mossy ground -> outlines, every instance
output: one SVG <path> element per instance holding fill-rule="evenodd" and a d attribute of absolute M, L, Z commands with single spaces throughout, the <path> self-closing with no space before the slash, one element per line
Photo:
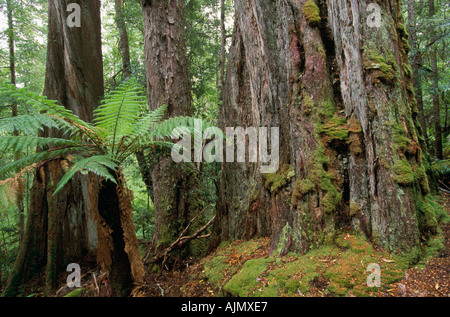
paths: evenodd
<path fill-rule="evenodd" d="M 305 254 L 289 253 L 283 256 L 273 250 L 269 238 L 246 241 L 223 242 L 212 254 L 196 260 L 192 259 L 180 262 L 170 272 L 150 273 L 146 275 L 144 284 L 136 286 L 132 293 L 132 297 L 219 297 L 223 296 L 244 297 L 384 297 L 450 296 L 450 227 L 448 214 L 450 210 L 450 195 L 431 197 L 425 197 L 422 207 L 426 209 L 428 204 L 434 208 L 439 205 L 440 211 L 435 217 L 440 223 L 437 233 L 431 236 L 421 247 L 401 255 L 391 253 L 371 243 L 364 237 L 343 231 L 335 236 L 333 243 L 312 250 Z M 103 282 L 106 275 L 94 269 L 99 290 L 90 275 L 86 274 L 81 297 L 109 296 Z M 368 271 L 368 266 L 373 263 L 380 265 L 380 287 L 368 287 L 367 280 L 372 273 Z M 59 292 L 54 296 L 65 296 L 69 291 Z M 39 296 L 40 292 L 33 291 L 25 293 Z M 353 209 L 361 208 L 355 202 Z"/>
<path fill-rule="evenodd" d="M 259 247 L 255 247 L 255 241 L 242 242 L 221 248 L 214 254 L 203 260 L 204 269 L 203 278 L 210 282 L 211 286 L 219 296 L 227 295 L 244 297 L 315 296 L 375 296 L 380 291 L 386 291 L 391 285 L 401 280 L 408 266 L 409 259 L 405 257 L 394 255 L 373 246 L 364 238 L 346 233 L 342 233 L 336 239 L 334 245 L 315 249 L 303 255 L 289 253 L 284 257 L 270 256 L 268 251 L 269 245 L 267 240 L 258 240 Z M 367 279 L 371 273 L 366 269 L 370 263 L 375 263 L 381 266 L 381 288 L 367 287 Z M 233 262 L 233 258 L 238 254 L 238 249 L 243 251 L 240 261 Z M 248 261 L 242 261 L 247 257 Z"/>

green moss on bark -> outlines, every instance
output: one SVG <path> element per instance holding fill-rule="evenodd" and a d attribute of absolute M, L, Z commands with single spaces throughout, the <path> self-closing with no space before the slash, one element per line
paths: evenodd
<path fill-rule="evenodd" d="M 285 164 L 275 173 L 266 174 L 262 174 L 265 180 L 265 188 L 269 190 L 273 193 L 275 193 L 282 189 L 283 187 L 287 185 L 290 180 L 295 176 L 295 172 L 293 168 L 289 165 Z"/>
<path fill-rule="evenodd" d="M 389 84 L 393 84 L 396 79 L 396 73 L 396 68 L 394 60 L 388 61 L 380 54 L 371 50 L 365 52 L 364 57 L 364 61 L 363 66 L 365 70 L 370 72 L 371 76 L 374 80 L 379 80 L 385 83 Z"/>
<path fill-rule="evenodd" d="M 413 171 L 410 164 L 409 164 L 407 160 L 403 158 L 404 159 L 398 159 L 394 161 L 393 169 L 394 175 L 394 179 L 398 184 L 405 185 L 409 185 L 413 184 L 415 180 Z"/>
<path fill-rule="evenodd" d="M 315 1 L 313 0 L 307 0 L 303 5 L 303 13 L 306 19 L 311 26 L 317 26 L 321 23 L 320 10 Z"/>

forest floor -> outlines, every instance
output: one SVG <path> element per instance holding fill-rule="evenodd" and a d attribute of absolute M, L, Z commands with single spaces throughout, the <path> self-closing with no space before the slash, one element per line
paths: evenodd
<path fill-rule="evenodd" d="M 266 239 L 246 242 L 239 241 L 219 247 L 217 251 L 189 267 L 159 274 L 149 274 L 146 278 L 146 284 L 135 288 L 132 295 L 138 297 L 192 297 L 237 296 L 296 296 L 319 297 L 342 296 L 405 297 L 450 297 L 450 223 L 441 224 L 442 234 L 439 239 L 444 244 L 438 250 L 432 249 L 432 253 L 413 266 L 408 263 L 408 259 L 393 255 L 358 237 L 343 233 L 337 240 L 337 246 L 312 251 L 303 256 L 292 254 L 279 258 L 269 257 L 270 242 Z M 367 287 L 367 278 L 371 273 L 366 270 L 369 263 L 379 263 L 381 270 L 381 287 Z M 445 211 L 450 215 L 450 195 L 444 193 L 440 202 Z"/>
<path fill-rule="evenodd" d="M 372 244 L 363 238 L 342 232 L 336 239 L 336 245 L 312 250 L 304 255 L 288 254 L 282 257 L 270 255 L 270 240 L 264 239 L 224 243 L 213 253 L 199 260 L 179 263 L 173 270 L 147 274 L 145 278 L 145 283 L 134 288 L 131 297 L 203 297 L 230 296 L 251 297 L 255 296 L 272 297 L 334 297 L 338 296 L 357 297 L 367 296 L 376 297 L 450 297 L 450 222 L 441 225 L 442 233 L 425 248 L 426 256 L 419 262 L 411 265 L 411 258 L 392 254 Z M 72 296 L 108 296 L 106 276 L 97 268 L 89 271 L 83 275 L 82 290 Z M 371 274 L 368 267 L 372 262 L 380 266 L 380 287 L 369 287 L 367 281 Z M 450 216 L 450 195 L 444 193 L 440 200 L 441 205 Z M 64 296 L 70 291 L 64 286 L 53 296 Z"/>

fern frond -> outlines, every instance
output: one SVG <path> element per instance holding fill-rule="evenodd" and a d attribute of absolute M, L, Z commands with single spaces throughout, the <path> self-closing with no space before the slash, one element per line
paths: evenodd
<path fill-rule="evenodd" d="M 43 114 L 39 113 L 34 114 L 28 114 L 12 117 L 8 117 L 0 119 L 0 133 L 12 134 L 15 131 L 26 135 L 30 135 L 35 134 L 39 130 L 43 131 L 44 128 L 52 128 L 61 129 L 61 123 L 53 118 Z"/>
<path fill-rule="evenodd" d="M 133 134 L 134 127 L 140 116 L 147 107 L 147 103 L 146 99 L 143 95 L 141 86 L 134 79 L 130 79 L 122 84 L 117 88 L 109 93 L 105 98 L 102 103 L 94 112 L 94 121 L 95 125 L 99 130 L 99 135 L 104 139 L 111 144 L 113 154 L 116 146 L 124 136 L 128 136 Z"/>
<path fill-rule="evenodd" d="M 34 148 L 38 147 L 42 148 L 47 147 L 72 147 L 77 146 L 77 143 L 72 140 L 62 139 L 58 138 L 54 138 L 31 136 L 0 136 L 0 151 L 6 151 L 11 150 L 14 152 L 23 152 L 30 148 Z"/>
<path fill-rule="evenodd" d="M 80 135 L 84 138 L 84 134 L 90 134 L 95 137 L 94 128 L 91 124 L 85 122 L 70 110 L 60 105 L 55 100 L 51 100 L 46 97 L 27 90 L 23 88 L 17 88 L 12 84 L 4 82 L 0 84 L 0 95 L 11 98 L 15 103 L 30 105 L 32 109 L 31 113 L 11 118 L 5 118 L 0 120 L 0 132 L 12 133 L 13 130 L 29 135 L 45 128 L 55 128 L 62 131 L 65 135 L 72 137 L 75 135 Z"/>
<path fill-rule="evenodd" d="M 97 155 L 86 158 L 84 158 L 74 163 L 74 165 L 69 168 L 59 182 L 55 190 L 54 195 L 60 191 L 76 173 L 81 172 L 91 172 L 107 180 L 109 180 L 116 184 L 118 183 L 115 178 L 110 171 L 115 171 L 118 167 L 117 163 L 113 161 L 109 155 Z"/>
<path fill-rule="evenodd" d="M 199 119 L 188 117 L 181 116 L 167 119 L 154 125 L 148 133 L 143 136 L 143 142 L 146 142 L 154 140 L 161 139 L 172 138 L 173 133 L 178 129 L 184 129 L 185 133 L 195 134 L 200 135 L 203 139 L 204 132 L 209 128 L 217 128 L 206 121 Z M 196 126 L 195 121 L 196 121 L 202 124 Z"/>
<path fill-rule="evenodd" d="M 154 125 L 160 122 L 164 119 L 164 115 L 167 108 L 167 107 L 168 106 L 164 105 L 152 111 L 151 111 L 140 118 L 139 119 L 133 128 L 133 131 L 131 136 L 135 136 L 138 137 L 144 135 L 149 132 Z"/>
<path fill-rule="evenodd" d="M 13 174 L 18 170 L 22 170 L 27 167 L 35 163 L 39 163 L 41 162 L 59 157 L 63 157 L 67 155 L 72 154 L 76 151 L 77 147 L 83 148 L 82 144 L 75 147 L 57 148 L 35 153 L 16 161 L 9 163 L 5 165 L 0 168 L 0 179 L 3 179 L 11 174 Z"/>

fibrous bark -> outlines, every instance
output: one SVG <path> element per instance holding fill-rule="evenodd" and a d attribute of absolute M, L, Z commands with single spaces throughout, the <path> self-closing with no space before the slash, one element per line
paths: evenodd
<path fill-rule="evenodd" d="M 188 73 L 188 65 L 185 36 L 183 1 L 146 1 L 142 1 L 144 24 L 144 37 L 147 83 L 150 109 L 152 110 L 163 105 L 167 105 L 166 117 L 183 116 L 188 116 L 193 114 Z M 155 162 L 155 158 L 150 158 L 146 161 L 154 162 L 152 168 L 152 181 L 155 212 L 154 234 L 152 244 L 153 253 L 157 254 L 167 248 L 171 243 L 177 239 L 180 233 L 190 220 L 202 209 L 198 194 L 198 176 L 194 171 L 188 172 L 180 165 L 175 164 L 170 158 L 162 157 Z"/>
<path fill-rule="evenodd" d="M 25 283 L 35 274 L 45 268 L 46 283 L 46 292 L 50 293 L 57 283 L 58 274 L 66 268 L 68 264 L 78 261 L 85 256 L 94 255 L 97 247 L 97 228 L 91 210 L 91 195 L 95 195 L 89 188 L 89 176 L 76 175 L 65 188 L 56 195 L 52 195 L 56 185 L 65 172 L 63 159 L 45 163 L 38 168 L 32 190 L 31 206 L 29 211 L 26 230 L 10 281 L 3 294 L 5 296 L 14 296 L 17 292 L 18 286 Z M 79 116 L 83 121 L 92 122 L 93 112 L 103 94 L 103 74 L 100 26 L 100 3 L 96 1 L 49 0 L 47 62 L 44 95 L 51 99 L 56 100 Z M 67 14 L 67 6 L 71 3 L 78 3 L 81 8 L 81 27 L 69 27 L 66 22 Z M 46 131 L 46 136 L 54 135 L 58 131 Z"/>
<path fill-rule="evenodd" d="M 423 214 L 417 205 L 429 191 L 425 160 L 418 131 L 417 111 L 410 75 L 405 69 L 408 65 L 407 54 L 409 48 L 398 1 L 384 1 L 379 5 L 381 22 L 376 26 L 370 20 L 369 1 L 344 0 L 316 1 L 308 0 L 237 1 L 236 6 L 235 28 L 228 63 L 221 127 L 280 127 L 280 168 L 274 174 L 260 174 L 261 164 L 224 163 L 213 246 L 220 241 L 266 236 L 272 236 L 272 250 L 282 254 L 289 251 L 305 252 L 312 247 L 331 242 L 338 230 L 356 230 L 378 244 L 393 250 L 411 250 L 418 246 L 420 237 L 436 231 L 435 225 L 424 225 Z"/>

